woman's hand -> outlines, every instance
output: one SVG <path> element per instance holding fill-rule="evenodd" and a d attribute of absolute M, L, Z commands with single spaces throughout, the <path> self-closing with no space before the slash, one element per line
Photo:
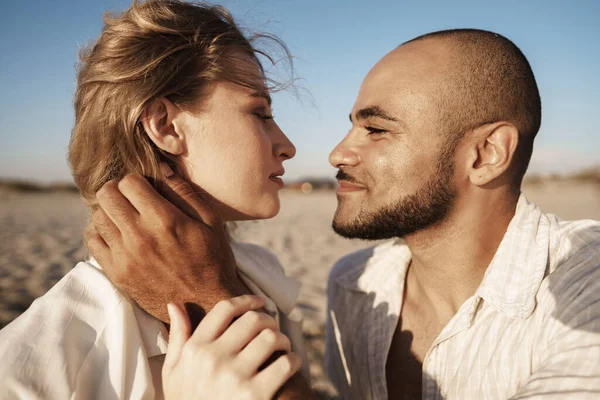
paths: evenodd
<path fill-rule="evenodd" d="M 301 368 L 301 357 L 291 352 L 290 340 L 279 331 L 275 319 L 257 310 L 264 306 L 264 299 L 256 296 L 246 295 L 219 302 L 206 316 L 192 335 L 190 321 L 182 309 L 172 304 L 167 305 L 171 323 L 169 345 L 162 373 L 165 399 L 271 399 L 282 385 Z M 282 355 L 264 369 L 258 370 L 276 351 L 282 351 L 288 354 Z"/>

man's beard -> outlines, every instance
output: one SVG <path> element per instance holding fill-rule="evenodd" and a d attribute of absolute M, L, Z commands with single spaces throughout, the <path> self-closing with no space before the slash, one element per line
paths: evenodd
<path fill-rule="evenodd" d="M 369 240 L 379 240 L 407 236 L 433 226 L 443 221 L 447 216 L 453 205 L 457 192 L 452 182 L 454 167 L 452 160 L 455 147 L 443 149 L 437 163 L 436 171 L 431 179 L 422 187 L 412 194 L 404 196 L 379 210 L 370 213 L 361 210 L 355 219 L 346 224 L 339 224 L 334 217 L 332 225 L 334 231 L 341 236 L 348 238 L 357 238 Z"/>

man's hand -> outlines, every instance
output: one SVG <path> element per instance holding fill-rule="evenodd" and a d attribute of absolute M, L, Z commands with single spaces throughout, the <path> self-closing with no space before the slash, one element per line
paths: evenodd
<path fill-rule="evenodd" d="M 169 305 L 171 325 L 168 350 L 162 372 L 165 399 L 251 399 L 264 400 L 271 399 L 290 377 L 300 369 L 302 359 L 290 351 L 290 340 L 277 329 L 277 323 L 272 317 L 256 311 L 265 303 L 261 298 L 254 296 L 242 296 L 219 302 L 206 316 L 193 334 L 185 312 L 173 305 Z M 263 368 L 260 367 L 277 351 L 284 352 L 275 361 Z"/>
<path fill-rule="evenodd" d="M 171 303 L 186 309 L 191 320 L 190 332 L 194 330 L 200 321 L 219 301 L 250 293 L 238 277 L 236 264 L 221 220 L 193 188 L 167 168 L 161 187 L 162 197 L 140 174 L 131 174 L 119 181 L 108 181 L 97 194 L 99 208 L 92 216 L 93 227 L 86 232 L 86 245 L 109 278 L 119 289 L 125 292 L 143 309 L 163 322 L 170 322 L 166 304 Z M 296 372 L 273 397 L 282 400 L 313 399 L 314 395 L 306 381 Z"/>
<path fill-rule="evenodd" d="M 100 208 L 91 216 L 94 227 L 86 233 L 87 247 L 114 284 L 129 295 L 143 309 L 160 320 L 168 322 L 167 303 L 173 303 L 186 308 L 192 319 L 193 327 L 220 300 L 249 292 L 238 278 L 236 264 L 221 220 L 186 182 L 166 167 L 161 189 L 165 197 L 161 196 L 144 177 L 138 174 L 131 174 L 119 181 L 109 181 L 96 193 Z"/>

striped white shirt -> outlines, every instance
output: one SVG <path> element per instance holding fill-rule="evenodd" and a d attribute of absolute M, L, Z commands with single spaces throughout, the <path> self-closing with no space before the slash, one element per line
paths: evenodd
<path fill-rule="evenodd" d="M 468 299 L 441 332 L 426 355 L 423 364 L 423 399 L 546 399 L 553 398 L 600 399 L 600 222 L 591 220 L 563 221 L 553 215 L 545 214 L 521 194 L 515 214 L 499 247 L 474 295 Z M 386 368 L 388 352 L 400 313 L 406 272 L 411 258 L 409 249 L 400 239 L 348 255 L 336 263 L 329 279 L 326 364 L 330 378 L 344 399 L 387 399 Z"/>

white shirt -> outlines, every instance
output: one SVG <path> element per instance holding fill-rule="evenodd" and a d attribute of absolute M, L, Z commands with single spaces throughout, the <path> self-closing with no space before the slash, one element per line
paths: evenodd
<path fill-rule="evenodd" d="M 424 358 L 422 377 L 423 399 L 473 399 L 600 398 L 600 222 L 589 220 L 568 222 L 544 213 L 521 194 L 514 217 L 476 293 L 468 299 L 441 332 Z M 405 276 L 411 257 L 408 247 L 398 240 L 354 253 L 338 261 L 331 273 L 328 288 L 328 315 L 326 345 L 326 364 L 329 375 L 343 399 L 387 399 L 386 368 L 387 357 L 402 305 Z"/>
<path fill-rule="evenodd" d="M 168 333 L 163 323 L 146 313 L 114 286 L 93 261 L 81 262 L 43 296 L 37 299 L 26 312 L 0 331 L 0 399 L 149 399 L 162 398 L 161 370 L 168 343 Z M 294 308 L 299 289 L 299 282 L 285 275 L 275 255 L 260 246 L 233 242 L 232 247 L 242 278 L 253 292 L 267 297 L 266 309 L 277 316 L 282 331 L 291 339 L 293 351 L 305 356 L 302 340 L 301 321 L 298 311 Z"/>

